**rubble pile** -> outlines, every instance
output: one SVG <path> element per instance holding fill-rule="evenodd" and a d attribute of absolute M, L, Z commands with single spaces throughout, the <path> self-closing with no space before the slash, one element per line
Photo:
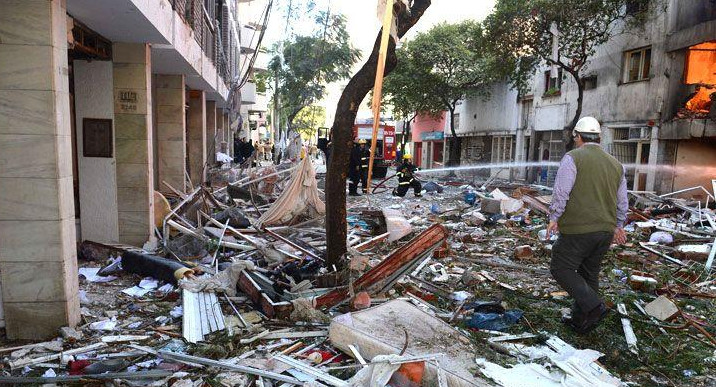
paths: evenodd
<path fill-rule="evenodd" d="M 716 222 L 713 194 L 703 188 L 659 196 L 649 192 L 631 192 L 627 245 L 613 247 L 603 263 L 600 288 L 612 311 L 595 332 L 580 337 L 559 321 L 570 311 L 570 300 L 548 273 L 552 239 L 546 236 L 550 191 L 546 187 L 489 181 L 487 186 L 453 177 L 430 181 L 422 198 L 397 198 L 386 192 L 348 199 L 348 252 L 342 266 L 325 264 L 325 209 L 319 175 L 308 158 L 296 165 L 219 169 L 209 173 L 211 183 L 186 194 L 176 191 L 157 228 L 158 242 L 139 247 L 84 241 L 80 248 L 80 292 L 82 324 L 75 328 L 63 327 L 55 340 L 34 344 L 6 343 L 0 350 L 5 359 L 0 383 L 110 384 L 128 386 L 271 386 L 305 385 L 350 386 L 535 386 L 714 385 L 716 381 L 716 278 L 711 270 L 716 252 Z"/>

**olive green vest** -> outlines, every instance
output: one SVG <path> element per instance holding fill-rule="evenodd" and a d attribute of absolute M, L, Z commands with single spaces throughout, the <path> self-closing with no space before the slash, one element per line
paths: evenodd
<path fill-rule="evenodd" d="M 608 154 L 599 145 L 587 144 L 568 153 L 572 158 L 576 166 L 577 176 L 563 215 L 558 219 L 559 231 L 564 234 L 580 234 L 603 231 L 613 232 L 616 227 L 617 193 L 623 174 L 623 167 L 614 157 Z"/>

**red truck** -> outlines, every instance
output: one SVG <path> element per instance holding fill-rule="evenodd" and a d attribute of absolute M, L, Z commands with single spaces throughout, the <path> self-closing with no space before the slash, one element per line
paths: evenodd
<path fill-rule="evenodd" d="M 378 131 L 375 155 L 373 169 L 373 177 L 378 178 L 383 178 L 386 176 L 388 167 L 392 165 L 396 157 L 396 149 L 395 126 L 381 122 Z M 365 139 L 369 148 L 371 143 L 373 127 L 372 122 L 372 118 L 368 120 L 357 120 L 353 128 L 353 138 L 356 143 L 361 139 Z M 318 148 L 325 151 L 327 144 L 330 140 L 330 132 L 329 128 L 319 128 L 318 133 Z"/>
<path fill-rule="evenodd" d="M 387 173 L 388 167 L 391 166 L 396 157 L 395 126 L 381 122 L 378 131 L 373 168 L 373 177 L 378 178 L 384 178 Z M 364 121 L 358 120 L 353 128 L 354 143 L 362 139 L 367 140 L 367 146 L 370 147 L 371 143 L 373 128 L 372 120 L 366 120 Z"/>

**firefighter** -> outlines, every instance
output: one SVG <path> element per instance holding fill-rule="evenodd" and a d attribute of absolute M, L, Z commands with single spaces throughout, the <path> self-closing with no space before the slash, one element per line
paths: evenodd
<path fill-rule="evenodd" d="M 358 142 L 359 146 L 360 158 L 360 181 L 362 188 L 363 195 L 368 193 L 368 189 L 367 185 L 370 157 L 371 154 L 370 149 L 367 148 L 365 139 L 360 139 Z"/>
<path fill-rule="evenodd" d="M 349 169 L 348 173 L 350 182 L 349 185 L 349 196 L 360 196 L 357 191 L 358 183 L 360 180 L 361 172 L 360 168 L 361 164 L 361 152 L 358 144 L 354 144 L 354 145 L 351 151 L 349 163 Z M 331 144 L 329 144 L 329 155 L 330 153 Z"/>
<path fill-rule="evenodd" d="M 409 189 L 413 188 L 415 197 L 421 197 L 422 186 L 420 182 L 415 178 L 414 174 L 418 169 L 412 162 L 412 157 L 409 153 L 408 154 L 403 155 L 403 163 L 398 168 L 397 177 L 398 175 L 398 186 L 393 191 L 394 196 L 404 197 Z"/>

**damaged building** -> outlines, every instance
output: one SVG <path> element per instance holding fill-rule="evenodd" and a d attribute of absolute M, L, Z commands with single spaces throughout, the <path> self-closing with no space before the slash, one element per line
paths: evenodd
<path fill-rule="evenodd" d="M 672 1 L 652 3 L 651 15 L 642 26 L 617 35 L 600 47 L 591 59 L 586 74 L 582 116 L 594 116 L 602 123 L 604 147 L 628 167 L 629 189 L 668 192 L 701 185 L 710 187 L 710 180 L 716 173 L 716 123 L 713 105 L 716 68 L 716 5 L 709 1 Z M 550 68 L 545 65 L 537 70 L 533 79 L 531 93 L 520 95 L 506 82 L 494 83 L 488 97 L 475 97 L 462 102 L 456 113 L 458 136 L 462 137 L 462 164 L 513 162 L 559 162 L 564 154 L 566 139 L 563 130 L 576 112 L 577 87 L 573 77 L 560 71 L 557 78 L 550 77 Z M 552 184 L 557 167 L 553 164 L 510 173 L 493 167 L 491 175 L 502 173 L 500 177 L 527 178 L 533 182 Z"/>
<path fill-rule="evenodd" d="M 54 334 L 59 326 L 76 324 L 80 318 L 77 294 L 76 241 L 87 240 L 141 246 L 155 241 L 156 192 L 186 192 L 202 180 L 207 162 L 212 163 L 216 150 L 229 151 L 235 131 L 243 129 L 240 111 L 255 101 L 252 73 L 243 86 L 236 82 L 250 70 L 240 64 L 250 59 L 256 49 L 248 46 L 256 27 L 247 26 L 240 7 L 248 7 L 251 1 L 217 0 L 166 0 L 156 1 L 120 0 L 9 0 L 0 2 L 0 274 L 4 320 L 9 339 L 32 339 Z"/>

